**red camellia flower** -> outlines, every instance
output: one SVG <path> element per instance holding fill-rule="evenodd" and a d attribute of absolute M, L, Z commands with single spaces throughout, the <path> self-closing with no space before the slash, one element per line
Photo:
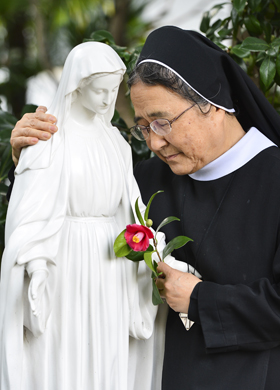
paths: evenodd
<path fill-rule="evenodd" d="M 125 239 L 128 245 L 135 251 L 145 251 L 149 246 L 149 239 L 153 238 L 154 236 L 151 230 L 145 226 L 136 224 L 131 224 L 133 225 L 128 225 L 126 226 L 126 230 L 124 234 Z"/>

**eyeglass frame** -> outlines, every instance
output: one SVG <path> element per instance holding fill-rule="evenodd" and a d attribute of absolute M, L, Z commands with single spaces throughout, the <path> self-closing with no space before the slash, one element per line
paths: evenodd
<path fill-rule="evenodd" d="M 129 129 L 131 134 L 138 140 L 142 141 L 146 141 L 149 137 L 150 131 L 151 130 L 156 134 L 162 136 L 161 134 L 157 134 L 156 131 L 151 128 L 152 123 L 160 119 L 164 119 L 165 120 L 169 123 L 170 130 L 166 135 L 170 133 L 172 130 L 172 123 L 173 123 L 178 119 L 186 112 L 192 108 L 197 104 L 195 103 L 189 107 L 186 109 L 181 113 L 170 121 L 168 119 L 164 118 L 158 118 L 152 121 L 148 126 L 140 125 L 137 124 L 133 126 Z M 143 139 L 140 139 L 135 136 L 135 135 L 131 132 L 137 128 L 135 127 L 140 127 L 146 129 L 148 133 L 148 137 Z"/>

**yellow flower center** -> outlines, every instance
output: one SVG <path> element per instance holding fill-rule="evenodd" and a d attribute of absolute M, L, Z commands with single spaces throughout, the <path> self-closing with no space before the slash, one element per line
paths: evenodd
<path fill-rule="evenodd" d="M 144 238 L 145 234 L 143 232 L 139 232 L 135 234 L 132 239 L 133 242 L 138 243 Z"/>

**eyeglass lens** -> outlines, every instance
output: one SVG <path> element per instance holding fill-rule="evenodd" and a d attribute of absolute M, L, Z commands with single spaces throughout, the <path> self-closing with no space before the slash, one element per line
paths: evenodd
<path fill-rule="evenodd" d="M 170 122 L 166 119 L 157 119 L 150 123 L 150 127 L 152 131 L 159 135 L 164 135 L 168 134 L 171 130 Z M 139 126 L 135 126 L 131 132 L 137 139 L 142 140 L 146 140 L 149 136 L 149 130 L 150 129 L 145 126 L 137 125 Z"/>

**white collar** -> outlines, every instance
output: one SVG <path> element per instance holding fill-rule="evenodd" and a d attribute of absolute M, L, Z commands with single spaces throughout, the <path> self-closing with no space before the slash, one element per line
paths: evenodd
<path fill-rule="evenodd" d="M 235 145 L 219 157 L 197 171 L 188 175 L 193 179 L 200 181 L 206 181 L 215 180 L 220 178 L 235 171 L 244 165 L 264 149 L 273 146 L 277 146 L 256 128 L 252 127 Z"/>

